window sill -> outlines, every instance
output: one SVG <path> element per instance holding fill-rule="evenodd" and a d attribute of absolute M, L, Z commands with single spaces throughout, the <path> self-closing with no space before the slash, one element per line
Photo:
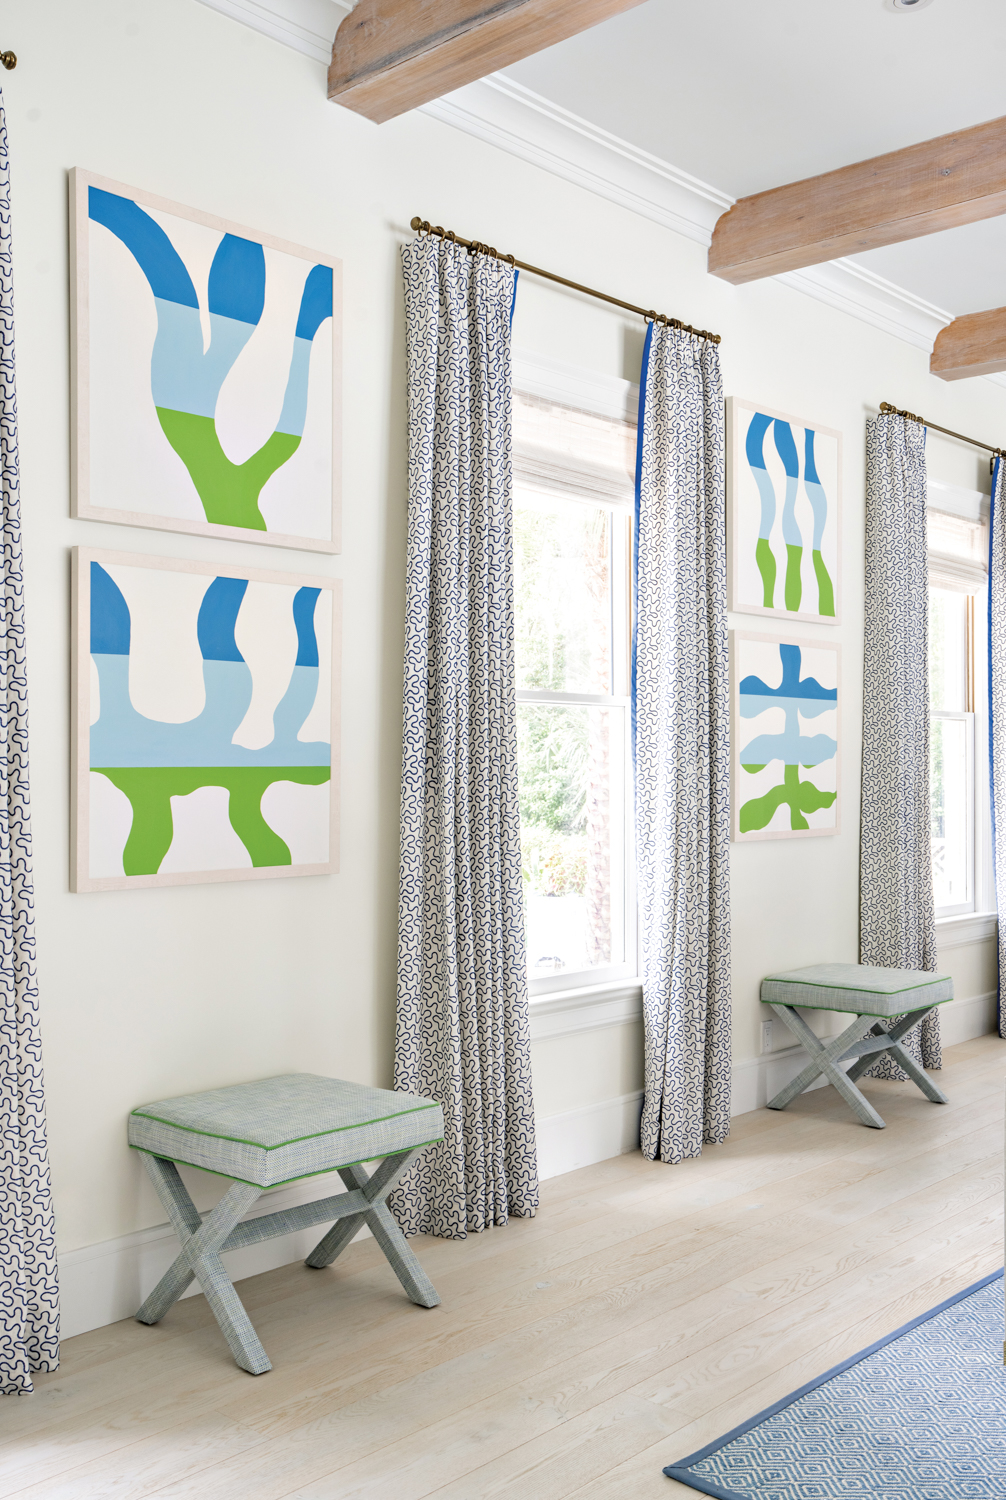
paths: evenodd
<path fill-rule="evenodd" d="M 965 946 L 994 939 L 997 933 L 997 914 L 993 912 L 979 912 L 936 919 L 935 925 L 937 946 L 940 950 Z"/>
<path fill-rule="evenodd" d="M 642 981 L 635 978 L 562 991 L 557 991 L 534 997 L 529 1000 L 530 1034 L 532 1042 L 599 1028 L 625 1024 L 642 1018 Z"/>

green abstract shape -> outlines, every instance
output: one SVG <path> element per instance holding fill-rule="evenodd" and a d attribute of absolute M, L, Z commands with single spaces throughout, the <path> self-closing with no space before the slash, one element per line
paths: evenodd
<path fill-rule="evenodd" d="M 134 820 L 123 853 L 123 866 L 126 876 L 156 874 L 172 842 L 174 832 L 170 798 L 184 796 L 204 786 L 221 786 L 229 791 L 229 820 L 256 868 L 290 865 L 293 861 L 288 846 L 263 819 L 260 802 L 267 788 L 277 780 L 317 786 L 331 779 L 329 766 L 265 767 L 210 767 L 91 767 L 94 772 L 106 776 L 130 801 Z"/>
<path fill-rule="evenodd" d="M 753 799 L 742 805 L 739 817 L 740 832 L 744 833 L 759 830 L 767 827 L 779 806 L 786 804 L 790 807 L 791 829 L 795 831 L 807 830 L 809 826 L 803 814 L 830 807 L 835 802 L 837 793 L 823 792 L 810 780 L 799 780 L 799 766 L 786 765 L 784 769 L 784 781 L 761 797 Z"/>
<path fill-rule="evenodd" d="M 818 584 L 819 598 L 819 613 L 823 615 L 834 616 L 835 612 L 833 584 L 820 551 L 815 549 L 812 553 L 814 569 Z"/>
<path fill-rule="evenodd" d="M 774 592 L 776 576 L 776 562 L 769 541 L 763 538 L 759 538 L 755 549 L 757 565 L 763 581 L 763 598 L 764 608 L 774 608 Z"/>
<path fill-rule="evenodd" d="M 787 564 L 785 586 L 785 606 L 787 610 L 795 612 L 799 610 L 802 594 L 801 571 L 802 554 L 803 550 L 802 546 L 795 546 L 787 544 Z"/>
<path fill-rule="evenodd" d="M 186 466 L 201 502 L 208 522 L 265 531 L 267 527 L 258 505 L 259 496 L 268 479 L 290 459 L 299 446 L 301 437 L 277 431 L 273 433 L 258 451 L 241 464 L 234 464 L 223 451 L 213 418 L 157 407 L 157 415 L 167 440 Z"/>

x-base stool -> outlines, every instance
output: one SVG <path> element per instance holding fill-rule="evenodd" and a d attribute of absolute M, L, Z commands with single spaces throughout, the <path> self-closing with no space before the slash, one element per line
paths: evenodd
<path fill-rule="evenodd" d="M 240 1367 L 255 1375 L 272 1367 L 220 1258 L 222 1254 L 272 1237 L 335 1220 L 305 1262 L 314 1269 L 330 1265 L 365 1223 L 370 1229 L 413 1303 L 432 1308 L 441 1302 L 387 1206 L 386 1197 L 425 1146 L 443 1138 L 443 1111 L 436 1101 L 311 1074 L 292 1074 L 141 1105 L 129 1116 L 128 1145 L 143 1153 L 146 1167 L 182 1246 L 179 1256 L 134 1316 L 146 1325 L 158 1322 L 196 1278 Z M 240 1222 L 262 1193 L 308 1177 L 337 1171 L 348 1191 L 313 1202 Z M 178 1162 L 231 1178 L 231 1185 L 204 1221 L 180 1178 Z M 372 1176 L 361 1164 L 381 1159 Z"/>
<path fill-rule="evenodd" d="M 886 1052 L 933 1103 L 949 1102 L 900 1042 L 933 1008 L 954 998 L 952 978 L 921 971 L 848 964 L 821 964 L 767 976 L 761 984 L 761 998 L 784 1022 L 812 1059 L 796 1078 L 767 1103 L 769 1108 L 781 1110 L 822 1075 L 835 1087 L 864 1125 L 885 1129 L 885 1121 L 856 1086 L 856 1080 Z M 838 1037 L 822 1041 L 796 1008 L 852 1012 L 856 1017 Z M 853 1060 L 847 1072 L 840 1064 Z M 892 1023 L 885 1029 L 882 1019 Z"/>

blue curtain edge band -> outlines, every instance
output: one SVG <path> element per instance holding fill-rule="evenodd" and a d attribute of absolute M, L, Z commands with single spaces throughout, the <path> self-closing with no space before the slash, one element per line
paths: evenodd
<path fill-rule="evenodd" d="M 948 1309 L 1004 1277 L 1003 1269 L 998 1269 L 949 1297 L 935 1307 L 917 1316 L 779 1400 L 756 1415 L 684 1459 L 663 1469 L 665 1475 L 722 1500 L 750 1500 L 735 1491 L 727 1491 L 687 1472 L 690 1466 L 710 1456 L 821 1386 Z"/>
<path fill-rule="evenodd" d="M 635 784 L 636 754 L 637 655 L 639 534 L 644 422 L 648 377 L 648 369 L 654 324 L 651 320 L 647 327 L 641 363 L 637 421 L 636 466 L 635 478 L 632 547 L 632 623 L 630 657 L 630 722 L 633 781 Z"/>

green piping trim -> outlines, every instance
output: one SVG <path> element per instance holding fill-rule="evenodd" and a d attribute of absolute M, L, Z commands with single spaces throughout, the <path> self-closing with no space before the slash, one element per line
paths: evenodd
<path fill-rule="evenodd" d="M 897 990 L 868 990 L 858 985 L 842 985 L 823 981 L 797 980 L 767 976 L 762 983 L 787 984 L 794 986 L 872 994 L 894 995 L 905 993 L 940 983 L 950 981 L 951 976 L 933 975 L 922 983 L 914 985 L 907 985 Z"/>
<path fill-rule="evenodd" d="M 131 1112 L 132 1116 L 148 1119 L 170 1127 L 209 1138 L 247 1145 L 267 1151 L 283 1148 L 307 1140 L 315 1139 L 349 1130 L 360 1129 L 389 1120 L 402 1118 L 412 1113 L 441 1107 L 434 1101 L 429 1104 L 383 1116 L 373 1120 L 358 1122 L 342 1127 L 336 1127 L 283 1141 L 271 1146 L 257 1141 L 221 1134 L 183 1125 L 171 1120 L 143 1113 L 142 1108 L 138 1108 Z"/>
<path fill-rule="evenodd" d="M 868 1009 L 850 1010 L 843 1008 L 837 1012 L 826 1004 L 812 1004 L 802 1001 L 764 1000 L 762 1004 L 779 1005 L 793 1009 L 820 1009 L 831 1010 L 835 1013 L 842 1014 L 870 1016 L 878 1020 L 896 1020 L 900 1014 L 912 1014 L 917 1011 L 921 1018 L 924 1014 L 953 999 L 952 996 L 940 1001 L 928 1001 L 923 1005 L 915 1008 L 909 1007 L 904 1011 L 875 1012 Z"/>
<path fill-rule="evenodd" d="M 371 1160 L 384 1160 L 389 1157 L 420 1149 L 443 1140 L 443 1135 L 427 1141 L 400 1148 L 377 1157 L 370 1156 L 318 1170 L 265 1186 L 247 1179 L 242 1179 L 206 1166 L 179 1158 L 163 1156 L 163 1153 L 129 1143 L 129 1148 L 162 1160 L 166 1160 L 189 1166 L 206 1173 L 259 1188 L 263 1193 L 320 1175 L 326 1175 L 339 1170 L 343 1167 L 362 1165 Z M 375 1207 L 383 1200 L 375 1200 Z"/>

